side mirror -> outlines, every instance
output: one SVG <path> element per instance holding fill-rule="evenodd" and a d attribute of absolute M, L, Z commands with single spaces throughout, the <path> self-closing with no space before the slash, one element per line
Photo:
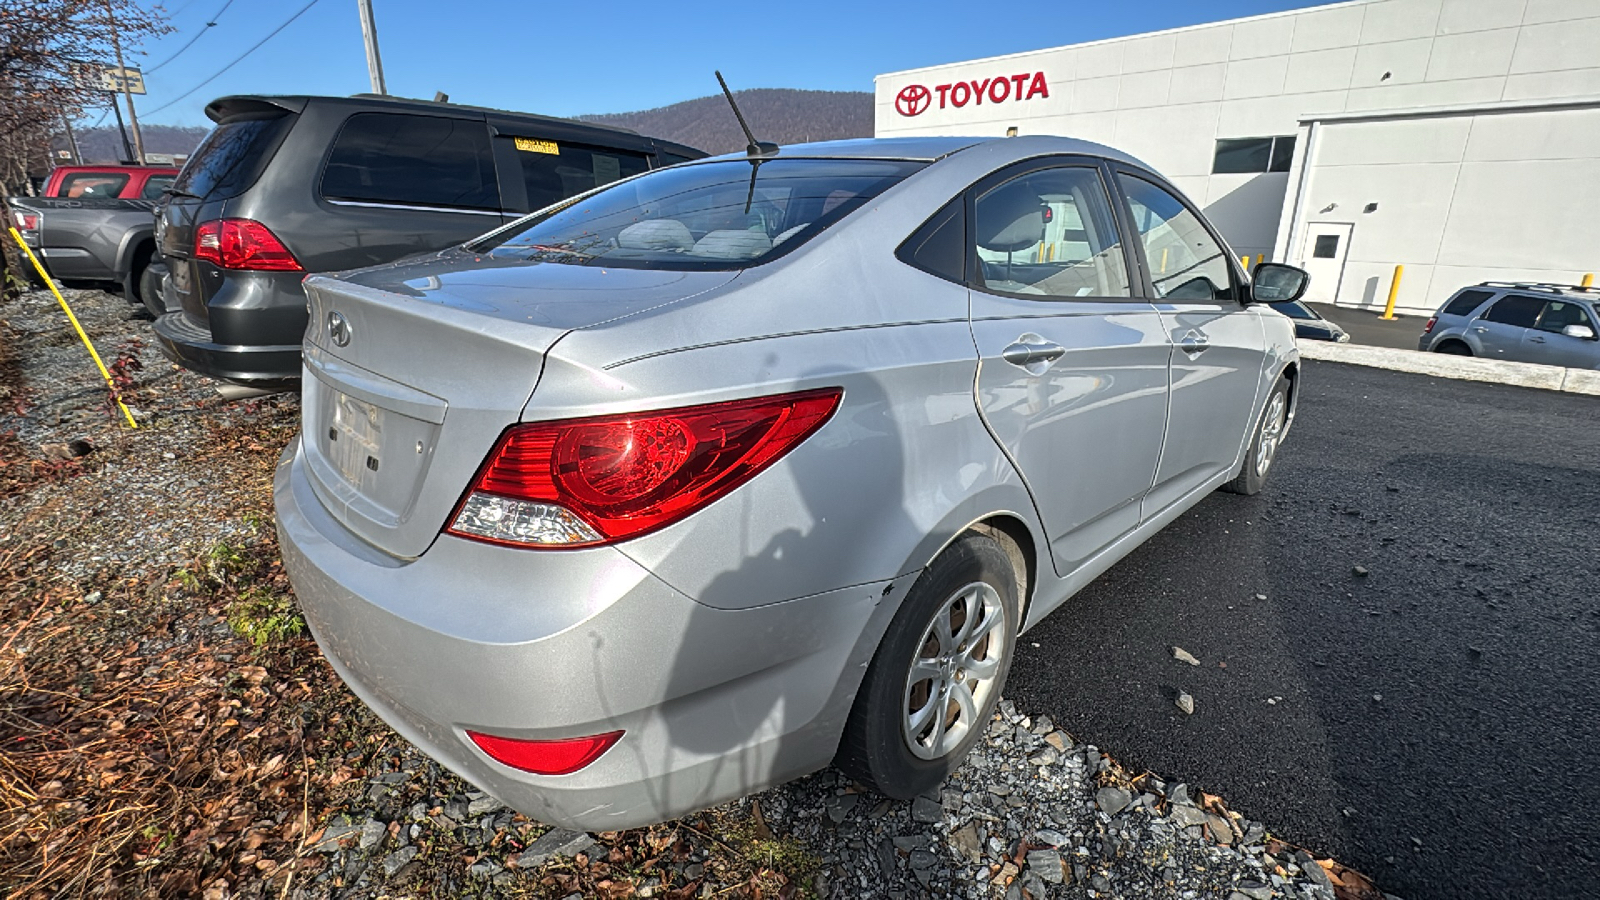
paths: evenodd
<path fill-rule="evenodd" d="M 1596 339 L 1596 333 L 1590 326 L 1581 324 L 1569 324 L 1563 328 L 1562 333 L 1567 336 L 1581 339 L 1592 340 Z"/>
<path fill-rule="evenodd" d="M 1251 286 L 1251 302 L 1265 304 L 1286 302 L 1299 299 L 1305 292 L 1310 280 L 1309 273 L 1300 268 L 1278 263 L 1263 262 L 1256 266 Z"/>

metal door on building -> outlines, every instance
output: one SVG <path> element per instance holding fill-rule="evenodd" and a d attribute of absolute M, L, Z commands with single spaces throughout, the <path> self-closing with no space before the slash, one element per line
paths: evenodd
<path fill-rule="evenodd" d="M 1311 276 L 1304 300 L 1317 303 L 1335 304 L 1338 295 L 1353 227 L 1351 223 L 1326 223 L 1308 222 L 1300 264 Z"/>

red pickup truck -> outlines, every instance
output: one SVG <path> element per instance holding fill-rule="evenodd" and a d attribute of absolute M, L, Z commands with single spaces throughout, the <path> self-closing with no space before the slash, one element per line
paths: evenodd
<path fill-rule="evenodd" d="M 102 165 L 60 166 L 51 171 L 42 196 L 49 198 L 128 199 L 159 200 L 163 190 L 172 183 L 179 170 L 171 167 Z"/>

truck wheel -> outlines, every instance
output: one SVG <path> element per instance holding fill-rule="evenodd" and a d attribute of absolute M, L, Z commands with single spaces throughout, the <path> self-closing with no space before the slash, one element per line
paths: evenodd
<path fill-rule="evenodd" d="M 894 618 L 864 678 L 842 736 L 835 763 L 846 774 L 894 799 L 909 799 L 940 784 L 956 768 L 987 729 L 1007 677 L 1017 633 L 1020 601 L 1017 577 L 1006 551 L 992 538 L 971 532 L 955 540 L 917 579 Z"/>

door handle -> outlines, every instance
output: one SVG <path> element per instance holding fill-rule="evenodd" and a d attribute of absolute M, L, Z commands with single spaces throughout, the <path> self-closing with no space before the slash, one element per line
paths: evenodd
<path fill-rule="evenodd" d="M 1179 341 L 1179 346 L 1185 353 L 1197 354 L 1206 350 L 1211 346 L 1208 340 L 1204 335 L 1192 330 Z"/>
<path fill-rule="evenodd" d="M 1036 334 L 1029 333 L 1021 336 L 1015 341 L 1004 348 L 1001 355 L 1006 362 L 1024 368 L 1041 364 L 1050 364 L 1064 355 L 1066 349 L 1062 346 L 1047 340 Z"/>
<path fill-rule="evenodd" d="M 1535 336 L 1530 336 L 1529 339 L 1530 342 L 1539 343 L 1545 343 L 1546 341 L 1543 337 Z"/>
<path fill-rule="evenodd" d="M 1473 331 L 1481 334 L 1487 332 L 1487 328 L 1482 326 L 1474 326 Z"/>

